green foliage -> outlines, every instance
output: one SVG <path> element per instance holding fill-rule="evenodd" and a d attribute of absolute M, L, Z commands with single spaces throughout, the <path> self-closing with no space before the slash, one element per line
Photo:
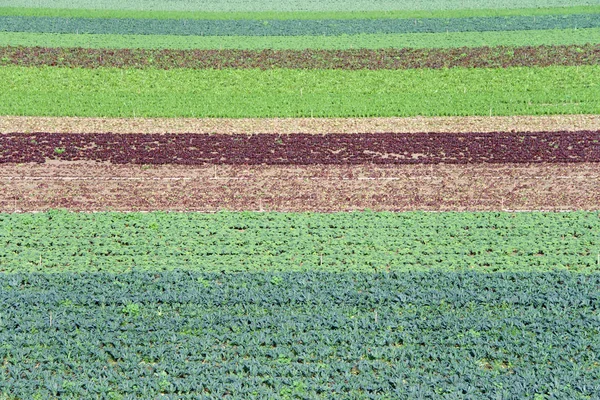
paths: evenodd
<path fill-rule="evenodd" d="M 422 398 L 482 399 L 492 395 L 504 398 L 591 398 L 600 391 L 600 366 L 596 357 L 600 349 L 600 333 L 597 321 L 600 274 L 584 275 L 566 272 L 481 274 L 473 272 L 383 273 L 328 273 L 236 274 L 184 272 L 110 273 L 0 274 L 3 304 L 11 305 L 0 310 L 0 393 L 19 398 L 135 398 L 261 398 Z M 144 318 L 133 318 L 122 310 L 136 303 L 144 310 Z"/>
<path fill-rule="evenodd" d="M 53 0 L 36 0 L 35 5 L 40 8 L 117 10 L 200 11 L 235 12 L 290 11 L 379 11 L 402 10 L 438 10 L 477 9 L 501 9 L 588 6 L 598 5 L 597 0 L 402 0 L 331 0 L 327 1 L 305 0 L 288 1 L 276 0 L 249 1 L 231 0 L 205 0 L 201 1 L 193 0 L 130 0 L 125 2 L 118 0 Z M 1 0 L 0 6 L 7 7 L 32 7 L 32 0 Z"/>
<path fill-rule="evenodd" d="M 597 261 L 600 250 L 600 219 L 595 212 L 549 213 L 356 213 L 314 214 L 227 212 L 212 214 L 190 213 L 72 213 L 55 211 L 36 214 L 0 214 L 0 271 L 9 273 L 33 271 L 54 272 L 77 271 L 109 271 L 182 269 L 204 271 L 250 272 L 271 271 L 362 271 L 475 270 L 484 272 L 565 270 L 585 272 L 600 271 Z M 276 276 L 271 283 L 276 286 L 283 283 Z"/>
<path fill-rule="evenodd" d="M 451 18 L 474 17 L 505 16 L 561 15 L 591 13 L 600 13 L 600 6 L 587 6 L 545 8 L 541 7 L 531 8 L 503 9 L 466 9 L 444 10 L 403 10 L 381 11 L 311 11 L 280 12 L 274 11 L 250 12 L 167 11 L 143 10 L 94 9 L 29 8 L 7 7 L 0 7 L 0 15 L 7 16 L 65 17 L 72 18 L 125 18 L 148 19 L 199 19 L 222 20 L 245 20 L 252 19 L 256 20 L 323 19 L 354 19 L 363 18 L 367 19 L 386 18 L 411 19 L 416 18 Z"/>
<path fill-rule="evenodd" d="M 542 30 L 495 32 L 459 32 L 437 33 L 387 34 L 374 34 L 348 35 L 332 37 L 324 36 L 311 36 L 289 37 L 276 36 L 256 37 L 235 36 L 215 37 L 158 35 L 137 35 L 49 34 L 18 32 L 0 32 L 0 45 L 7 46 L 83 47 L 88 48 L 139 48 L 158 49 L 162 48 L 181 49 L 293 49 L 300 50 L 308 48 L 320 49 L 385 48 L 440 48 L 498 46 L 502 45 L 519 46 L 586 44 L 600 44 L 600 29 L 594 27 L 588 29 Z"/>
<path fill-rule="evenodd" d="M 129 303 L 124 306 L 122 310 L 122 313 L 128 316 L 132 316 L 133 317 L 139 316 L 140 312 L 140 308 L 139 304 L 133 303 Z"/>
<path fill-rule="evenodd" d="M 0 68 L 0 90 L 4 99 L 0 104 L 0 114 L 7 115 L 135 117 L 324 117 L 444 115 L 506 115 L 600 113 L 600 66 L 488 69 L 410 70 L 289 70 L 285 69 L 207 70 L 175 69 L 171 70 L 102 68 L 91 70 L 47 67 L 33 68 L 8 66 Z"/>
<path fill-rule="evenodd" d="M 369 34 L 422 33 L 471 32 L 529 30 L 592 28 L 600 28 L 600 18 L 595 14 L 582 14 L 556 15 L 485 17 L 408 19 L 383 18 L 379 19 L 350 19 L 346 20 L 332 19 L 306 20 L 207 20 L 144 19 L 134 18 L 125 19 L 50 17 L 0 16 L 0 25 L 3 31 L 72 34 L 127 34 L 150 35 L 211 36 L 316 36 L 321 35 L 330 37 L 346 35 Z"/>

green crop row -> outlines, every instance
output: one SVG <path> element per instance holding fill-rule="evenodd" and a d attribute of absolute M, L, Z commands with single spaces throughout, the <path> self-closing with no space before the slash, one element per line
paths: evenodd
<path fill-rule="evenodd" d="M 0 30 L 9 32 L 55 33 L 68 34 L 119 34 L 154 35 L 211 36 L 301 36 L 313 35 L 334 36 L 365 34 L 396 34 L 503 31 L 593 28 L 600 28 L 600 14 L 570 14 L 563 15 L 449 18 L 405 19 L 361 19 L 339 20 L 201 20 L 148 19 L 125 19 L 0 16 Z"/>
<path fill-rule="evenodd" d="M 544 8 L 492 9 L 415 10 L 369 11 L 306 11 L 284 12 L 271 11 L 253 12 L 163 11 L 138 10 L 98 9 L 77 9 L 0 7 L 0 15 L 9 16 L 52 17 L 81 18 L 125 18 L 148 19 L 196 19 L 219 20 L 285 20 L 354 19 L 367 19 L 390 18 L 400 19 L 486 17 L 560 15 L 591 13 L 595 14 L 600 13 L 600 6 L 596 5 Z"/>
<path fill-rule="evenodd" d="M 0 311 L 0 393 L 20 399 L 79 398 L 151 398 L 204 399 L 219 398 L 270 399 L 310 398 L 397 399 L 439 398 L 460 399 L 505 398 L 591 399 L 600 392 L 600 368 L 596 354 L 600 353 L 598 314 L 600 276 L 569 273 L 503 273 L 499 274 L 459 273 L 363 273 L 205 274 L 194 272 L 140 272 L 124 274 L 0 274 L 0 285 L 4 307 Z"/>
<path fill-rule="evenodd" d="M 367 48 L 371 49 L 386 48 L 452 48 L 457 47 L 510 46 L 566 45 L 575 44 L 579 45 L 600 43 L 600 29 L 596 28 L 583 29 L 515 31 L 503 32 L 460 32 L 438 33 L 386 34 L 343 35 L 334 37 L 322 36 L 309 36 L 289 37 L 277 36 L 258 37 L 234 36 L 214 37 L 192 36 L 154 35 L 69 34 L 50 34 L 19 32 L 0 32 L 0 46 L 80 47 L 89 48 L 204 49 L 348 49 Z"/>
<path fill-rule="evenodd" d="M 354 213 L 324 214 L 250 213 L 225 212 L 216 214 L 182 213 L 103 213 L 83 214 L 60 212 L 35 214 L 0 214 L 0 272 L 40 271 L 47 272 L 82 271 L 108 271 L 181 269 L 204 271 L 366 271 L 467 270 L 488 271 L 542 270 L 600 271 L 598 256 L 600 252 L 600 219 L 597 213 L 587 212 L 565 213 Z"/>
<path fill-rule="evenodd" d="M 252 1 L 230 0 L 204 0 L 200 2 L 196 0 L 132 0 L 126 1 L 116 0 L 51 0 L 35 0 L 35 6 L 42 8 L 73 9 L 129 10 L 178 11 L 254 12 L 273 11 L 382 11 L 401 10 L 445 10 L 468 9 L 502 9 L 564 7 L 583 6 L 598 6 L 597 0 L 402 0 L 331 0 L 327 1 L 315 0 L 296 0 L 292 1 L 272 0 Z M 29 8 L 33 5 L 31 0 L 0 0 L 0 7 L 22 7 Z"/>
<path fill-rule="evenodd" d="M 176 69 L 172 70 L 100 68 L 95 70 L 45 67 L 35 68 L 7 66 L 0 68 L 0 115 L 74 116 L 130 117 L 141 116 L 170 117 L 322 117 L 448 115 L 514 115 L 600 113 L 600 66 L 489 69 L 409 70 L 289 70 L 285 69 L 209 70 Z"/>

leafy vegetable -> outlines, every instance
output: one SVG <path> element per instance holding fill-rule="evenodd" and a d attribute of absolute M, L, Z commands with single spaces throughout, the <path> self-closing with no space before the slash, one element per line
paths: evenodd
<path fill-rule="evenodd" d="M 357 212 L 336 214 L 225 212 L 213 214 L 189 213 L 73 213 L 54 211 L 37 214 L 0 214 L 0 271 L 7 273 L 37 271 L 49 272 L 86 271 L 168 270 L 179 269 L 202 271 L 252 272 L 265 271 L 370 271 L 475 270 L 485 272 L 566 270 L 584 272 L 600 271 L 598 256 L 600 252 L 600 219 L 597 212 L 541 213 L 428 213 L 422 212 L 394 213 Z"/>
<path fill-rule="evenodd" d="M 267 36 L 263 37 L 229 36 L 184 36 L 164 35 L 52 34 L 17 32 L 0 32 L 0 46 L 35 46 L 101 48 L 138 48 L 157 49 L 161 48 L 180 49 L 292 49 L 301 50 L 309 48 L 319 49 L 396 48 L 442 48 L 496 46 L 500 45 L 513 46 L 562 45 L 576 44 L 580 45 L 600 43 L 600 28 L 583 29 L 535 30 L 523 31 L 423 33 L 397 34 L 367 34 L 336 36 Z"/>
<path fill-rule="evenodd" d="M 3 100 L 0 104 L 0 114 L 6 115 L 139 117 L 144 116 L 188 117 L 293 117 L 455 115 L 512 115 L 594 113 L 600 112 L 600 66 L 496 69 L 402 70 L 353 71 L 339 70 L 191 70 L 187 69 L 153 70 L 102 68 L 98 69 L 36 68 L 10 66 L 0 67 L 0 90 Z"/>
<path fill-rule="evenodd" d="M 125 19 L 7 16 L 0 16 L 0 30 L 7 32 L 28 32 L 74 34 L 131 34 L 154 35 L 207 36 L 332 36 L 366 34 L 427 33 L 504 31 L 557 29 L 600 28 L 600 18 L 595 14 L 584 14 L 488 17 L 402 19 L 387 18 L 377 19 L 350 19 L 346 20 L 332 19 L 304 20 L 234 20 L 160 19 L 145 19 L 131 18 Z"/>
<path fill-rule="evenodd" d="M 482 274 L 473 272 L 383 273 L 328 273 L 236 274 L 156 271 L 121 274 L 0 274 L 3 308 L 0 312 L 0 393 L 26 399 L 60 397 L 153 398 L 165 395 L 171 398 L 412 398 L 445 398 L 481 399 L 497 393 L 509 398 L 592 398 L 598 393 L 600 338 L 598 319 L 600 274 L 582 275 L 567 272 Z"/>

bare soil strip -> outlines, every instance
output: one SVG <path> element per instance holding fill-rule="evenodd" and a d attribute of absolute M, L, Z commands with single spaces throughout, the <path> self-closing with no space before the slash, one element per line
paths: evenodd
<path fill-rule="evenodd" d="M 325 212 L 360 210 L 395 211 L 449 211 L 600 210 L 600 164 L 572 164 L 434 165 L 364 166 L 140 166 L 82 162 L 55 162 L 45 164 L 5 164 L 0 169 L 0 212 L 31 212 L 63 207 L 75 211 L 146 211 L 161 210 L 213 212 L 221 210 L 276 211 L 298 212 L 302 211 Z"/>
<path fill-rule="evenodd" d="M 214 118 L 206 119 L 180 118 L 108 118 L 0 116 L 0 133 L 24 132 L 75 133 L 196 133 L 241 134 L 263 133 L 284 134 L 296 133 L 317 134 L 380 132 L 410 133 L 415 132 L 438 132 L 442 133 L 465 132 L 517 131 L 522 132 L 600 130 L 600 115 L 560 115 L 556 116 L 465 117 L 421 117 L 399 118 L 267 118 L 233 119 Z"/>

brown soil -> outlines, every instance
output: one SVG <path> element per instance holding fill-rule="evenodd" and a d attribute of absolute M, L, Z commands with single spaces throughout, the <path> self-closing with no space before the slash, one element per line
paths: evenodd
<path fill-rule="evenodd" d="M 149 118 L 93 118 L 71 117 L 34 117 L 0 116 L 0 133 L 18 132 L 83 133 L 215 133 L 225 134 L 248 133 L 311 133 L 315 134 L 332 133 L 409 132 L 470 132 L 517 131 L 522 132 L 600 130 L 600 115 L 561 115 L 555 116 L 466 117 L 421 117 L 399 118 L 271 118 L 235 119 Z"/>
<path fill-rule="evenodd" d="M 564 210 L 600 210 L 600 164 L 521 164 L 481 165 L 326 166 L 139 166 L 86 162 L 50 162 L 46 164 L 5 164 L 0 169 L 0 212 L 27 212 L 47 210 L 53 208 L 66 208 L 76 211 L 139 211 L 166 210 L 211 212 L 221 210 L 280 211 L 317 211 L 322 212 L 358 210 L 395 211 L 423 210 L 427 211 Z"/>

